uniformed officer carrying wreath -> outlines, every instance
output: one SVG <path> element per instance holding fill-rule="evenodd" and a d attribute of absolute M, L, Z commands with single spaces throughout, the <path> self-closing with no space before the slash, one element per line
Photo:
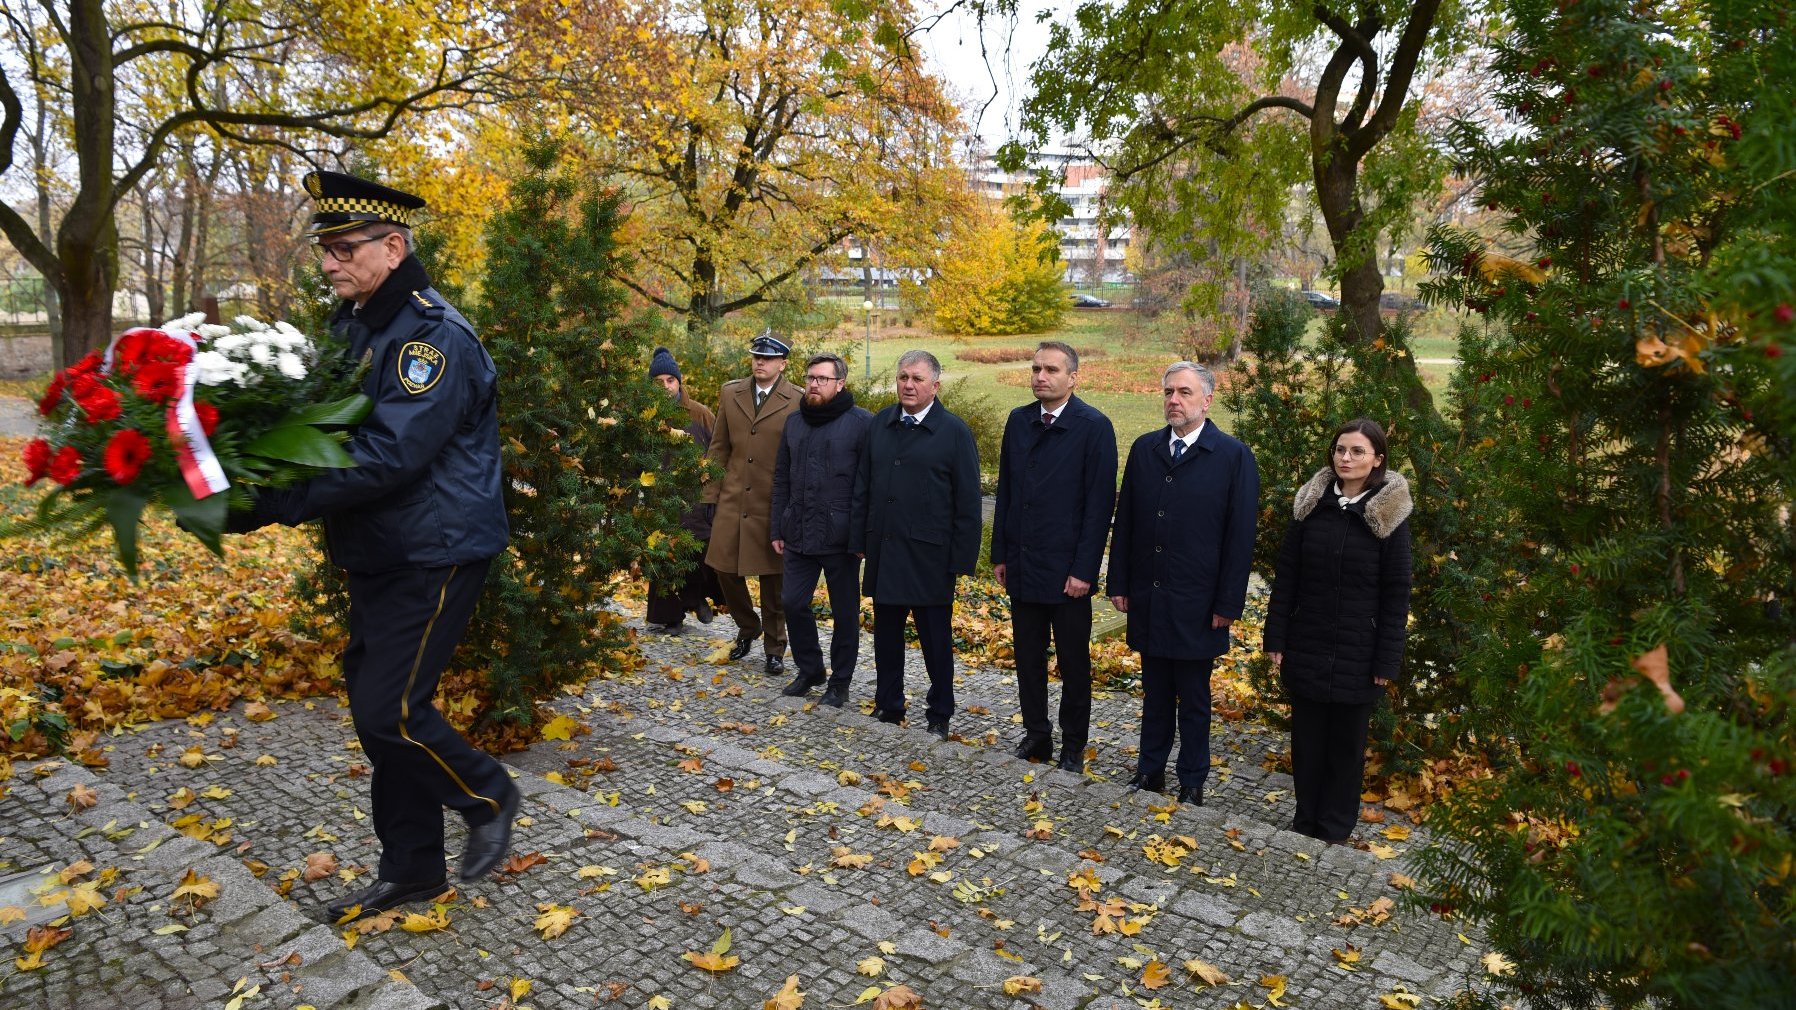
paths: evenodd
<path fill-rule="evenodd" d="M 368 366 L 363 388 L 374 406 L 345 447 L 356 466 L 329 471 L 291 488 L 262 491 L 252 514 L 232 516 L 232 531 L 323 519 L 330 558 L 346 571 L 350 602 L 349 639 L 342 663 L 354 726 L 371 766 L 372 818 L 382 849 L 375 883 L 327 906 L 332 920 L 364 915 L 435 896 L 446 888 L 443 807 L 457 811 L 470 827 L 459 870 L 462 881 L 479 879 L 499 864 L 507 851 L 520 794 L 498 761 L 468 745 L 432 706 L 433 694 L 475 606 L 490 563 L 507 545 L 508 527 L 502 497 L 494 364 L 466 319 L 439 296 L 413 252 L 410 222 L 422 199 L 367 181 L 332 172 L 313 172 L 304 181 L 317 206 L 310 231 L 325 275 L 343 302 L 331 322 L 352 361 Z"/>

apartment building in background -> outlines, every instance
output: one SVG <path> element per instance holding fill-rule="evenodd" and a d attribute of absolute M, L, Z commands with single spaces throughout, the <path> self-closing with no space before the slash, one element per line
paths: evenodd
<path fill-rule="evenodd" d="M 1113 220 L 1108 228 L 1101 227 L 1099 219 L 1109 179 L 1108 171 L 1082 151 L 1069 148 L 1051 148 L 1030 152 L 1028 165 L 1021 172 L 1007 172 L 998 167 L 991 155 L 980 155 L 973 169 L 978 190 L 994 200 L 1026 192 L 1039 169 L 1047 168 L 1063 174 L 1058 193 L 1071 211 L 1053 224 L 1060 237 L 1060 253 L 1067 283 L 1090 288 L 1101 283 L 1133 283 L 1125 261 L 1133 227 L 1125 221 Z"/>

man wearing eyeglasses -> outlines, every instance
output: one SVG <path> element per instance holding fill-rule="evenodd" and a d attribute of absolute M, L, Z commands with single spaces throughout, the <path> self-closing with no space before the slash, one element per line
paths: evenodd
<path fill-rule="evenodd" d="M 287 488 L 262 490 L 251 513 L 233 515 L 230 528 L 238 533 L 274 522 L 291 525 L 322 518 L 330 558 L 345 571 L 350 605 L 343 670 L 354 726 L 371 766 L 372 821 L 382 849 L 374 883 L 326 906 L 331 921 L 360 917 L 434 897 L 446 889 L 444 806 L 462 815 L 469 829 L 458 872 L 463 883 L 484 877 L 505 857 L 521 794 L 499 762 L 465 742 L 432 705 L 437 684 L 464 632 L 492 561 L 506 546 L 509 530 L 502 496 L 495 367 L 467 320 L 444 300 L 413 253 L 412 218 L 425 202 L 413 195 L 340 173 L 312 172 L 304 182 L 317 207 L 309 230 L 325 276 L 342 303 L 330 324 L 346 347 L 346 368 L 365 367 L 363 390 L 374 404 L 344 448 L 356 463 Z"/>
<path fill-rule="evenodd" d="M 846 364 L 838 355 L 820 354 L 807 361 L 803 402 L 785 421 L 773 479 L 770 535 L 772 547 L 783 559 L 782 599 L 796 676 L 782 693 L 799 698 L 827 680 L 820 703 L 839 708 L 845 703 L 859 653 L 859 560 L 848 552 L 850 510 L 854 478 L 872 413 L 856 405 L 852 391 L 845 388 Z M 821 573 L 827 585 L 832 624 L 829 671 L 827 675 L 811 600 Z"/>

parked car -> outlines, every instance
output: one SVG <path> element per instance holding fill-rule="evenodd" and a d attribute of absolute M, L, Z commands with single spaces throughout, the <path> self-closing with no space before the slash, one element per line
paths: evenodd
<path fill-rule="evenodd" d="M 1422 308 L 1422 302 L 1413 296 L 1391 291 L 1381 292 L 1380 301 L 1380 308 L 1384 310 L 1405 311 Z"/>
<path fill-rule="evenodd" d="M 1110 301 L 1088 294 L 1076 293 L 1071 296 L 1072 305 L 1077 308 L 1105 308 L 1111 305 Z"/>
<path fill-rule="evenodd" d="M 1319 310 L 1331 310 L 1339 308 L 1340 303 L 1335 299 L 1317 291 L 1305 290 L 1300 293 L 1312 307 Z"/>

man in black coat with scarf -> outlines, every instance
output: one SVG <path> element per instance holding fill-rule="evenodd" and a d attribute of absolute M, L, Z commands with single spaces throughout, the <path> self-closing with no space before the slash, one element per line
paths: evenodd
<path fill-rule="evenodd" d="M 875 414 L 858 467 L 853 503 L 850 551 L 866 558 L 864 582 L 874 602 L 876 682 L 875 717 L 894 724 L 904 719 L 904 622 L 913 615 L 931 684 L 927 696 L 927 724 L 930 734 L 947 741 L 954 706 L 951 613 L 956 577 L 974 572 L 982 533 L 978 451 L 970 428 L 939 402 L 940 362 L 927 351 L 911 350 L 900 357 L 896 382 L 899 402 Z"/>
<path fill-rule="evenodd" d="M 1014 753 L 1021 759 L 1046 761 L 1053 756 L 1053 734 L 1047 711 L 1049 637 L 1052 632 L 1062 685 L 1059 715 L 1061 732 L 1060 769 L 1081 773 L 1090 728 L 1092 588 L 1097 581 L 1115 500 L 1117 461 L 1114 429 L 1108 418 L 1073 394 L 1078 380 L 1078 351 L 1061 341 L 1044 341 L 1039 345 L 1032 364 L 1032 389 L 1037 401 L 1011 411 L 1002 442 L 991 545 L 994 575 L 1009 593 L 1020 706 L 1026 735 Z"/>
<path fill-rule="evenodd" d="M 801 697 L 826 680 L 822 652 L 811 602 L 820 573 L 826 579 L 832 619 L 831 664 L 821 704 L 839 708 L 844 704 L 857 660 L 859 640 L 860 560 L 848 552 L 853 486 L 872 413 L 855 405 L 853 393 L 846 388 L 846 363 L 838 355 L 820 354 L 806 362 L 803 402 L 785 423 L 774 469 L 770 519 L 771 545 L 783 560 L 782 599 L 796 676 L 782 693 Z"/>
<path fill-rule="evenodd" d="M 1242 615 L 1253 548 L 1259 481 L 1252 451 L 1205 419 L 1214 391 L 1214 378 L 1204 366 L 1181 360 L 1168 367 L 1163 377 L 1163 408 L 1168 427 L 1138 437 L 1127 456 L 1113 531 L 1108 590 L 1116 609 L 1128 615 L 1127 644 L 1142 655 L 1144 697 L 1138 767 L 1129 788 L 1164 792 L 1164 772 L 1176 731 L 1181 742 L 1177 765 L 1180 802 L 1201 805 L 1209 765 L 1210 677 L 1215 659 L 1229 650 L 1229 626 Z"/>

